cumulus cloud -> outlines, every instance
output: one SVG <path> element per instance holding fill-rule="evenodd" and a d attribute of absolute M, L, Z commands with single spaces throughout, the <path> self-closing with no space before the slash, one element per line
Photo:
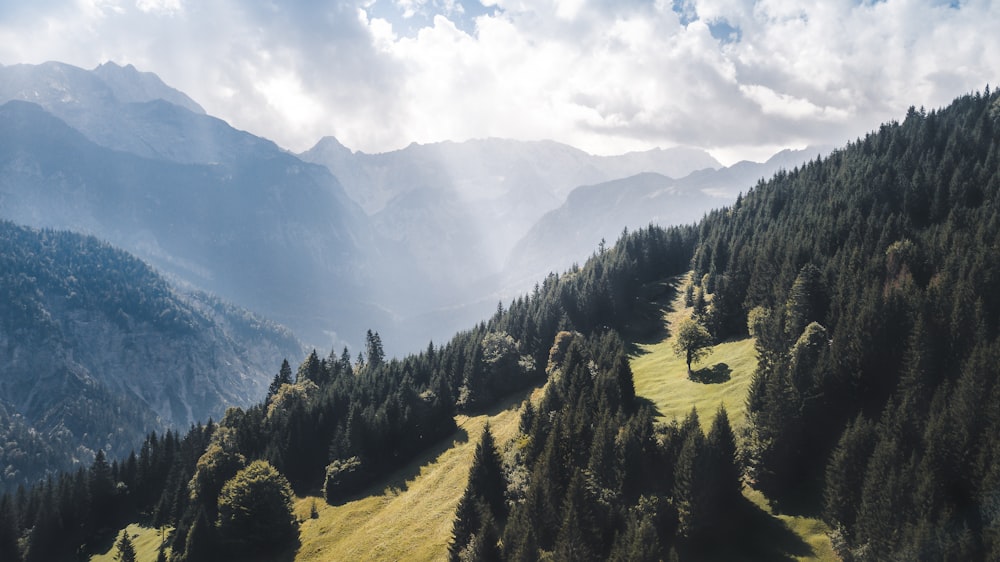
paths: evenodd
<path fill-rule="evenodd" d="M 706 147 L 727 160 L 795 145 L 841 143 L 902 114 L 909 105 L 937 107 L 964 93 L 996 82 L 1000 66 L 1000 7 L 987 0 L 944 2 L 929 0 L 807 0 L 791 3 L 774 0 L 346 0 L 276 3 L 265 0 L 196 2 L 182 0 L 45 0 L 0 7 L 0 63 L 60 60 L 89 68 L 107 60 L 137 65 L 191 95 L 211 113 L 294 150 L 303 150 L 328 133 L 357 150 L 382 151 L 417 142 L 492 136 L 563 141 L 600 154 L 659 146 L 690 145 Z"/>

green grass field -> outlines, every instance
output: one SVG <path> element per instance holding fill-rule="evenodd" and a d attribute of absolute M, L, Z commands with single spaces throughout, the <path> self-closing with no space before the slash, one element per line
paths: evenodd
<path fill-rule="evenodd" d="M 354 499 L 333 507 L 319 497 L 297 498 L 294 511 L 301 522 L 300 535 L 301 545 L 294 557 L 295 562 L 323 562 L 333 560 L 446 560 L 454 512 L 466 484 L 474 447 L 487 420 L 501 448 L 517 434 L 518 411 L 527 394 L 515 395 L 489 413 L 473 417 L 458 416 L 459 428 L 454 435 Z M 707 357 L 693 366 L 696 381 L 688 377 L 685 362 L 674 354 L 668 327 L 691 314 L 683 305 L 684 278 L 672 284 L 681 288 L 661 305 L 667 329 L 656 340 L 637 343 L 631 361 L 637 394 L 653 403 L 664 422 L 683 418 L 693 406 L 698 409 L 702 426 L 707 430 L 719 405 L 724 403 L 737 434 L 745 421 L 745 397 L 756 362 L 752 339 L 725 342 L 714 347 Z M 764 495 L 747 487 L 744 491 L 756 532 L 747 544 L 731 545 L 735 551 L 722 559 L 838 561 L 831 547 L 825 523 L 816 519 L 774 513 Z M 159 530 L 129 525 L 127 530 L 133 538 L 140 562 L 154 562 L 160 540 Z M 115 561 L 113 545 L 107 552 L 91 558 L 92 562 Z M 319 518 L 310 519 L 310 510 L 315 506 Z M 539 400 L 541 388 L 533 390 L 532 399 Z"/>
<path fill-rule="evenodd" d="M 667 328 L 656 341 L 637 343 L 630 361 L 637 395 L 650 401 L 656 407 L 662 421 L 680 420 L 695 406 L 703 429 L 707 431 L 720 404 L 725 405 L 735 432 L 739 435 L 746 419 L 745 401 L 751 377 L 756 367 L 754 343 L 752 338 L 725 342 L 715 346 L 703 360 L 691 366 L 695 377 L 689 377 L 685 361 L 674 353 L 670 327 L 691 316 L 691 309 L 683 306 L 685 284 L 690 281 L 686 275 L 671 284 L 678 290 L 666 293 L 669 297 L 660 303 Z M 828 527 L 819 519 L 774 513 L 767 499 L 758 491 L 745 487 L 744 494 L 752 505 L 754 523 L 761 528 L 761 534 L 745 550 L 759 554 L 731 553 L 737 557 L 724 559 L 765 559 L 837 561 L 828 536 Z"/>
<path fill-rule="evenodd" d="M 155 562 L 161 542 L 161 529 L 143 527 L 136 524 L 130 524 L 125 529 L 132 541 L 136 552 L 136 558 L 138 562 Z M 91 562 L 117 562 L 117 551 L 115 547 L 122 534 L 120 530 L 115 536 L 114 543 L 109 546 L 107 551 L 91 557 Z M 165 528 L 162 532 L 170 533 L 171 528 Z M 168 548 L 167 552 L 168 556 L 170 552 Z"/>
<path fill-rule="evenodd" d="M 446 559 L 455 508 L 465 488 L 474 451 L 485 423 L 489 421 L 498 446 L 502 447 L 517 434 L 520 406 L 526 396 L 520 393 L 489 414 L 472 417 L 460 416 L 456 419 L 460 427 L 453 437 L 393 475 L 379 487 L 368 490 L 363 497 L 338 506 L 328 506 L 322 498 L 305 497 L 296 502 L 296 513 L 303 522 L 300 529 L 301 546 L 295 558 L 296 562 L 315 562 L 335 560 L 402 560 L 417 561 Z M 316 506 L 320 516 L 316 519 L 309 519 L 311 505 Z"/>

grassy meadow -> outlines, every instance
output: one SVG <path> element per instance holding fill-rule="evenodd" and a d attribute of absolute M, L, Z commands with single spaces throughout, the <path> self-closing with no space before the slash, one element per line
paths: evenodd
<path fill-rule="evenodd" d="M 464 490 L 476 443 L 485 424 L 489 422 L 501 449 L 517 435 L 520 407 L 529 394 L 519 393 L 484 415 L 457 417 L 458 430 L 446 440 L 350 501 L 331 507 L 321 497 L 309 496 L 296 499 L 295 513 L 300 521 L 300 547 L 293 557 L 296 562 L 403 560 L 412 561 L 446 560 L 455 508 Z M 634 342 L 631 362 L 637 395 L 651 402 L 663 423 L 682 418 L 695 406 L 706 432 L 720 404 L 725 405 L 737 435 L 745 422 L 745 397 L 756 362 L 752 338 L 717 344 L 703 360 L 693 365 L 693 377 L 689 377 L 684 361 L 675 354 L 669 328 L 692 313 L 682 305 L 686 278 L 675 279 L 660 306 L 666 328 L 650 341 Z M 755 526 L 762 529 L 744 544 L 732 545 L 724 559 L 768 559 L 836 561 L 825 526 L 819 519 L 774 513 L 766 497 L 755 490 L 744 488 Z M 130 525 L 126 529 L 133 538 L 140 562 L 154 562 L 160 540 L 159 530 Z M 113 545 L 106 553 L 92 557 L 92 562 L 115 561 Z M 529 398 L 539 400 L 543 389 L 535 388 Z M 314 507 L 319 517 L 309 517 Z"/>
<path fill-rule="evenodd" d="M 685 360 L 675 354 L 670 327 L 691 316 L 692 309 L 684 307 L 684 293 L 690 277 L 684 276 L 674 280 L 664 299 L 659 302 L 666 329 L 651 341 L 635 342 L 630 363 L 637 395 L 650 401 L 657 410 L 661 421 L 680 420 L 696 407 L 702 427 L 707 433 L 718 407 L 724 404 L 738 439 L 746 420 L 746 397 L 750 381 L 756 366 L 753 338 L 724 342 L 714 346 L 706 357 L 692 366 L 692 376 L 688 375 Z M 744 492 L 754 512 L 753 519 L 761 528 L 760 538 L 736 546 L 728 554 L 740 559 L 770 559 L 773 555 L 786 560 L 802 560 L 837 561 L 828 536 L 829 528 L 820 519 L 784 514 L 775 514 L 767 499 L 758 491 L 745 487 Z M 752 544 L 758 540 L 771 542 L 769 544 Z M 766 553 L 757 558 L 749 552 Z"/>

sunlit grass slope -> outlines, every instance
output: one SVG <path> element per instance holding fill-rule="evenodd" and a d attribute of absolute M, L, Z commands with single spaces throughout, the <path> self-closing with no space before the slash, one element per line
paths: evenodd
<path fill-rule="evenodd" d="M 666 329 L 655 341 L 636 344 L 631 363 L 637 395 L 652 402 L 664 421 L 679 420 L 689 413 L 693 405 L 697 408 L 702 427 L 707 431 L 720 404 L 724 404 L 735 432 L 739 436 L 747 418 L 745 401 L 750 381 L 757 364 L 753 338 L 725 342 L 715 346 L 704 359 L 692 365 L 696 381 L 688 376 L 686 364 L 673 350 L 674 339 L 670 333 L 670 327 L 691 316 L 692 308 L 684 308 L 684 294 L 689 278 L 685 276 L 675 280 L 673 298 L 659 303 L 662 307 Z M 774 513 L 766 497 L 756 490 L 744 487 L 744 494 L 761 512 L 789 530 L 799 538 L 790 542 L 789 552 L 785 552 L 785 559 L 804 560 L 837 561 L 828 536 L 829 528 L 819 519 Z"/>
<path fill-rule="evenodd" d="M 733 426 L 741 426 L 745 418 L 745 400 L 751 376 L 756 367 L 756 358 L 752 339 L 725 342 L 715 346 L 704 359 L 692 365 L 696 381 L 689 377 L 684 359 L 673 352 L 674 338 L 669 336 L 669 327 L 690 316 L 692 309 L 684 307 L 684 290 L 689 280 L 685 277 L 678 279 L 676 294 L 672 300 L 662 302 L 667 330 L 658 341 L 638 345 L 631 362 L 637 394 L 653 402 L 664 420 L 682 419 L 693 407 L 697 408 L 702 425 L 707 430 L 719 405 L 724 403 Z"/>
<path fill-rule="evenodd" d="M 459 416 L 456 420 L 460 427 L 453 437 L 397 472 L 379 486 L 366 491 L 363 497 L 338 506 L 327 505 L 322 498 L 305 497 L 298 500 L 295 508 L 297 516 L 303 521 L 300 530 L 301 546 L 295 558 L 297 562 L 324 562 L 334 560 L 404 560 L 413 561 L 446 559 L 455 508 L 464 490 L 476 443 L 487 420 L 500 448 L 516 435 L 518 428 L 519 408 L 526 395 L 520 394 L 490 414 L 471 417 Z M 319 515 L 317 519 L 309 519 L 312 504 L 316 506 Z"/>
<path fill-rule="evenodd" d="M 161 542 L 161 529 L 143 527 L 136 524 L 129 524 L 125 529 L 132 541 L 135 549 L 137 562 L 155 562 Z M 121 536 L 121 531 L 117 532 L 112 543 L 104 553 L 93 555 L 90 560 L 94 562 L 118 562 L 116 545 Z M 167 528 L 162 531 L 168 533 L 171 529 Z M 170 552 L 168 548 L 167 552 L 168 558 Z"/>

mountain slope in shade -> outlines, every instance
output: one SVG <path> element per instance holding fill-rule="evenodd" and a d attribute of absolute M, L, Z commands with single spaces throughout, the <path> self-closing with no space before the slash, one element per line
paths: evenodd
<path fill-rule="evenodd" d="M 89 232 L 135 253 L 186 282 L 274 318 L 314 342 L 324 341 L 330 331 L 355 330 L 366 309 L 358 291 L 370 274 L 373 242 L 366 217 L 343 193 L 336 180 L 323 167 L 307 164 L 275 148 L 247 153 L 243 160 L 225 165 L 187 164 L 145 158 L 99 146 L 36 105 L 15 100 L 0 107 L 0 216 L 26 225 Z M 162 102 L 151 102 L 171 111 L 185 111 Z"/>
<path fill-rule="evenodd" d="M 0 417 L 5 445 L 0 448 L 1 489 L 36 478 L 45 471 L 68 467 L 101 449 L 120 457 L 137 445 L 148 431 L 183 427 L 213 417 L 218 420 L 228 406 L 253 404 L 262 398 L 283 357 L 300 357 L 302 347 L 288 330 L 204 294 L 180 294 L 144 262 L 97 239 L 68 232 L 30 229 L 0 220 L 0 368 Z"/>

